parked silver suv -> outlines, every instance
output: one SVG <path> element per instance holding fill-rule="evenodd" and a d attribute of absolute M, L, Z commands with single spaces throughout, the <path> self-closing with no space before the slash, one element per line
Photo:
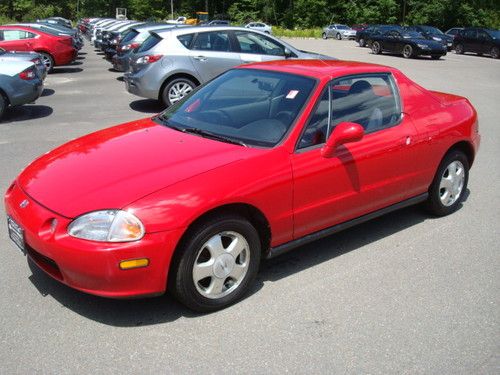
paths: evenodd
<path fill-rule="evenodd" d="M 272 36 L 256 31 L 238 27 L 221 27 L 217 26 L 203 27 L 198 27 L 158 30 L 150 32 L 151 34 L 130 58 L 130 65 L 129 70 L 124 76 L 127 90 L 131 93 L 143 97 L 160 100 L 167 106 L 171 105 L 192 91 L 195 87 L 212 79 L 227 70 L 235 66 L 246 63 L 285 59 L 333 59 L 332 57 L 301 51 Z"/>

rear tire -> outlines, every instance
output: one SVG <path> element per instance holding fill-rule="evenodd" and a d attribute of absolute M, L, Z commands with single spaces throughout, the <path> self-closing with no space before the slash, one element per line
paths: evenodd
<path fill-rule="evenodd" d="M 365 47 L 366 43 L 365 39 L 361 38 L 360 38 L 358 42 L 360 47 Z"/>
<path fill-rule="evenodd" d="M 491 57 L 495 59 L 498 59 L 500 56 L 500 51 L 498 47 L 493 47 L 490 52 Z"/>
<path fill-rule="evenodd" d="M 464 54 L 464 48 L 462 44 L 457 44 L 455 47 L 455 53 L 458 54 Z"/>
<path fill-rule="evenodd" d="M 441 57 L 441 55 L 433 55 L 430 57 L 434 60 L 439 60 Z"/>
<path fill-rule="evenodd" d="M 341 34 L 339 33 L 336 34 L 336 39 L 339 40 L 343 39 L 342 38 Z"/>
<path fill-rule="evenodd" d="M 181 303 L 193 310 L 201 312 L 215 311 L 226 307 L 236 302 L 246 294 L 257 273 L 260 262 L 261 244 L 258 233 L 251 223 L 244 218 L 236 215 L 223 215 L 216 218 L 202 222 L 191 230 L 186 239 L 182 241 L 177 251 L 170 270 L 169 288 Z"/>
<path fill-rule="evenodd" d="M 7 106 L 7 102 L 6 100 L 0 92 L 0 122 L 5 112 Z"/>
<path fill-rule="evenodd" d="M 47 73 L 51 73 L 53 70 L 54 65 L 54 61 L 53 57 L 49 54 L 44 52 L 39 52 L 40 56 L 41 54 L 42 61 L 44 64 L 47 70 Z"/>
<path fill-rule="evenodd" d="M 444 157 L 439 166 L 429 190 L 429 196 L 426 205 L 427 210 L 434 215 L 439 216 L 444 216 L 452 213 L 458 209 L 462 203 L 465 192 L 467 188 L 470 167 L 469 162 L 466 156 L 462 151 L 456 150 L 452 150 Z"/>
<path fill-rule="evenodd" d="M 405 45 L 403 48 L 403 57 L 408 59 L 414 57 L 414 53 L 413 48 L 411 45 Z"/>
<path fill-rule="evenodd" d="M 376 41 L 372 43 L 372 47 L 371 47 L 373 54 L 377 54 L 376 55 L 381 53 L 381 47 L 379 42 Z"/>
<path fill-rule="evenodd" d="M 322 39 L 326 39 L 325 40 L 327 39 L 327 34 L 326 33 L 322 33 Z"/>
<path fill-rule="evenodd" d="M 197 86 L 194 82 L 187 78 L 181 77 L 183 78 L 177 78 L 170 81 L 165 85 L 161 94 L 161 100 L 164 105 L 168 107 L 180 100 L 189 93 Z"/>

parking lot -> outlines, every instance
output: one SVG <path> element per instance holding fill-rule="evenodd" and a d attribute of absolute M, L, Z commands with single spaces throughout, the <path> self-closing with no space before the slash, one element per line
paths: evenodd
<path fill-rule="evenodd" d="M 430 217 L 417 207 L 408 208 L 300 248 L 288 254 L 263 263 L 251 295 L 234 306 L 212 314 L 198 315 L 186 309 L 168 296 L 139 300 L 109 300 L 84 294 L 64 286 L 26 263 L 26 259 L 8 238 L 6 224 L 0 232 L 0 272 L 2 284 L 0 291 L 0 359 L 3 373 L 199 373 L 295 373 L 450 374 L 497 373 L 500 365 L 499 255 L 500 227 L 500 140 L 499 123 L 500 61 L 485 57 L 449 53 L 442 60 L 410 59 L 387 55 L 375 55 L 351 41 L 297 39 L 288 41 L 297 48 L 326 54 L 342 59 L 372 62 L 396 67 L 424 87 L 468 97 L 479 113 L 482 145 L 471 171 L 468 198 L 461 209 L 453 215 L 438 219 Z M 109 70 L 111 66 L 87 43 L 74 65 L 58 68 L 46 79 L 44 95 L 35 103 L 10 110 L 0 124 L 0 190 L 3 194 L 20 170 L 36 157 L 69 140 L 99 129 L 149 116 L 162 110 L 156 102 L 136 97 L 126 92 L 120 74 Z"/>

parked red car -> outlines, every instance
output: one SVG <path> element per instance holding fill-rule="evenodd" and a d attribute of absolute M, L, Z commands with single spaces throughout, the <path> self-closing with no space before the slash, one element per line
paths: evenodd
<path fill-rule="evenodd" d="M 77 50 L 74 48 L 71 36 L 56 36 L 33 28 L 13 25 L 14 26 L 0 26 L 0 47 L 8 51 L 35 51 L 42 55 L 42 59 L 48 70 L 50 72 L 54 66 L 62 65 L 66 65 L 74 61 L 77 55 Z"/>
<path fill-rule="evenodd" d="M 469 172 L 480 143 L 476 111 L 465 97 L 425 90 L 394 68 L 355 62 L 304 60 L 286 60 L 259 64 L 249 64 L 226 72 L 158 116 L 106 129 L 72 141 L 37 159 L 22 172 L 8 189 L 5 199 L 10 237 L 39 267 L 56 279 L 78 290 L 106 297 L 131 297 L 162 294 L 168 288 L 182 302 L 194 310 L 207 311 L 221 308 L 235 302 L 247 292 L 258 269 L 261 258 L 268 258 L 399 208 L 423 202 L 434 215 L 447 215 L 459 208 L 466 190 Z"/>

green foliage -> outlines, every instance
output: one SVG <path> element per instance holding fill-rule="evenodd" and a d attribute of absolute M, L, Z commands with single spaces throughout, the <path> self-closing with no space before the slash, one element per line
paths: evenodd
<path fill-rule="evenodd" d="M 321 28 L 300 29 L 292 30 L 279 27 L 272 27 L 273 35 L 280 37 L 289 37 L 312 38 L 320 38 L 322 33 L 323 32 Z"/>
<path fill-rule="evenodd" d="M 350 24 L 361 23 L 387 23 L 430 24 L 445 30 L 453 26 L 461 26 L 478 25 L 495 28 L 500 28 L 500 0 L 495 0 L 173 0 L 175 16 L 182 15 L 192 18 L 196 11 L 204 11 L 208 8 L 211 17 L 220 14 L 228 14 L 233 24 L 243 24 L 247 22 L 259 20 L 289 30 L 302 29 L 307 34 L 316 28 L 335 22 Z M 85 16 L 114 17 L 116 7 L 127 7 L 129 18 L 141 20 L 152 19 L 160 20 L 171 18 L 170 0 L 0 0 L 0 21 L 11 20 L 21 21 L 57 15 L 72 19 Z M 77 14 L 77 3 L 79 8 Z"/>

